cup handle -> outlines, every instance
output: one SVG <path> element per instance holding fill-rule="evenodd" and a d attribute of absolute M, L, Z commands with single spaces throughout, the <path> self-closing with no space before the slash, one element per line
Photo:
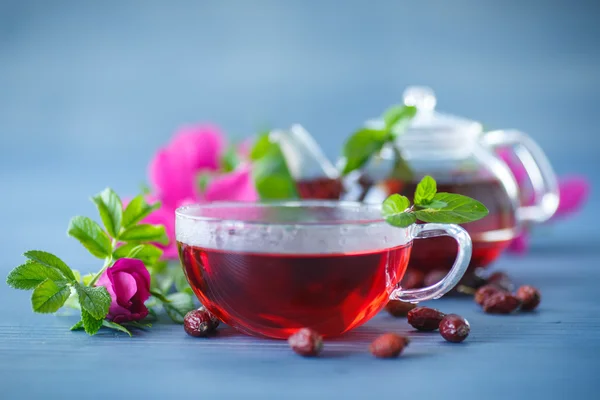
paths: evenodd
<path fill-rule="evenodd" d="M 404 290 L 400 288 L 393 291 L 390 296 L 390 300 L 398 300 L 406 302 L 417 303 L 423 301 L 440 298 L 458 284 L 468 267 L 472 253 L 472 243 L 470 237 L 466 231 L 458 225 L 448 224 L 429 223 L 427 224 L 416 224 L 411 226 L 412 231 L 411 236 L 415 239 L 423 239 L 440 236 L 449 236 L 455 239 L 458 243 L 458 253 L 451 269 L 447 275 L 440 281 L 433 285 L 424 288 Z"/>
<path fill-rule="evenodd" d="M 535 196 L 535 204 L 521 207 L 517 210 L 517 216 L 519 220 L 526 222 L 534 222 L 538 223 L 543 222 L 552 217 L 558 208 L 559 200 L 559 196 L 558 185 L 556 175 L 547 158 L 541 148 L 526 134 L 516 130 L 496 130 L 486 133 L 482 138 L 483 143 L 492 148 L 497 148 L 503 146 L 510 146 L 522 164 L 531 182 Z"/>

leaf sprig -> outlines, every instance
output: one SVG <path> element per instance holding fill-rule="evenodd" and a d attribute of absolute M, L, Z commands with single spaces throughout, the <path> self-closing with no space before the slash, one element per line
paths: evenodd
<path fill-rule="evenodd" d="M 260 134 L 251 151 L 250 157 L 253 162 L 252 167 L 252 174 L 256 189 L 259 195 L 262 200 L 295 199 L 299 198 L 295 181 L 290 172 L 283 153 L 278 143 L 272 141 L 269 132 Z"/>
<path fill-rule="evenodd" d="M 381 129 L 366 127 L 361 128 L 348 138 L 344 145 L 343 154 L 346 160 L 341 174 L 346 175 L 355 170 L 362 169 L 370 159 L 381 151 L 386 144 L 393 144 L 399 134 L 403 133 L 412 119 L 416 114 L 417 110 L 415 106 L 395 105 L 386 110 L 383 114 L 382 118 L 384 125 Z M 401 157 L 399 151 L 395 149 L 394 154 L 395 158 L 394 167 L 392 174 L 398 177 L 405 177 L 410 174 L 408 166 Z"/>
<path fill-rule="evenodd" d="M 418 220 L 431 223 L 446 223 L 459 224 L 476 221 L 488 215 L 489 211 L 481 202 L 464 195 L 442 192 L 438 193 L 436 181 L 430 176 L 425 176 L 417 185 L 414 196 L 414 203 L 412 207 L 408 198 L 399 194 L 393 194 L 384 201 L 382 207 L 382 215 L 389 224 L 398 227 L 407 227 L 413 224 Z"/>
<path fill-rule="evenodd" d="M 13 288 L 23 290 L 33 290 L 31 299 L 33 311 L 39 313 L 54 313 L 67 304 L 81 309 L 81 320 L 70 329 L 83 329 L 92 336 L 103 326 L 131 334 L 126 327 L 106 320 L 112 299 L 104 286 L 94 286 L 101 274 L 119 258 L 138 258 L 148 267 L 156 264 L 164 252 L 152 243 L 169 243 L 164 226 L 158 225 L 143 224 L 139 222 L 159 207 L 160 203 L 148 204 L 142 195 L 133 198 L 124 209 L 120 197 L 109 187 L 91 198 L 98 210 L 105 229 L 88 217 L 78 216 L 72 218 L 68 227 L 68 235 L 76 239 L 94 256 L 104 260 L 103 266 L 96 274 L 83 276 L 78 271 L 71 268 L 58 257 L 48 252 L 37 250 L 27 251 L 24 255 L 27 259 L 25 263 L 13 269 L 7 277 L 7 284 Z"/>

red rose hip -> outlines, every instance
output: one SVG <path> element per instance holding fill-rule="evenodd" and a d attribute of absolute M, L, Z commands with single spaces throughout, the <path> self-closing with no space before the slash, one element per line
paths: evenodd
<path fill-rule="evenodd" d="M 464 341 L 470 333 L 470 325 L 466 319 L 458 315 L 454 314 L 447 314 L 442 320 L 439 325 L 439 330 L 442 337 L 447 341 L 454 343 L 458 343 Z"/>
<path fill-rule="evenodd" d="M 499 271 L 490 275 L 487 279 L 487 283 L 495 285 L 502 289 L 506 291 L 510 291 L 514 290 L 514 284 L 508 275 L 503 272 Z"/>
<path fill-rule="evenodd" d="M 391 300 L 385 305 L 385 310 L 391 315 L 395 317 L 406 317 L 409 311 L 418 306 L 412 303 L 395 300 Z"/>
<path fill-rule="evenodd" d="M 482 306 L 487 298 L 497 293 L 505 291 L 504 290 L 495 285 L 491 284 L 486 285 L 481 287 L 475 292 L 474 299 L 476 303 Z"/>
<path fill-rule="evenodd" d="M 323 345 L 322 337 L 315 331 L 309 328 L 302 328 L 293 334 L 288 338 L 288 342 L 293 351 L 302 356 L 309 357 L 317 356 L 321 352 Z"/>
<path fill-rule="evenodd" d="M 422 331 L 433 331 L 439 328 L 440 321 L 444 318 L 445 314 L 438 310 L 426 307 L 417 307 L 410 311 L 407 316 L 409 324 L 415 328 Z"/>
<path fill-rule="evenodd" d="M 535 309 L 539 304 L 541 300 L 541 294 L 537 289 L 532 286 L 525 285 L 520 287 L 517 291 L 516 296 L 521 302 L 521 310 L 526 311 L 531 311 Z"/>
<path fill-rule="evenodd" d="M 200 309 L 189 311 L 184 318 L 184 329 L 187 334 L 194 337 L 205 337 L 215 331 L 219 324 L 219 320 L 203 307 L 198 308 Z"/>
<path fill-rule="evenodd" d="M 483 308 L 485 313 L 500 314 L 508 314 L 514 311 L 519 307 L 521 303 L 519 299 L 511 294 L 507 292 L 500 291 L 486 298 L 483 304 Z"/>
<path fill-rule="evenodd" d="M 399 356 L 409 342 L 409 338 L 393 333 L 385 333 L 374 340 L 369 347 L 370 352 L 376 357 L 381 358 L 394 358 Z"/>

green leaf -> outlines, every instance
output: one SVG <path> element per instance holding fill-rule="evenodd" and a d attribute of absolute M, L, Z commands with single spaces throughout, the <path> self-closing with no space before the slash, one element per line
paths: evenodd
<path fill-rule="evenodd" d="M 269 132 L 264 132 L 259 135 L 252 148 L 250 154 L 250 160 L 255 161 L 263 157 L 272 150 L 272 144 L 269 138 Z"/>
<path fill-rule="evenodd" d="M 123 213 L 122 203 L 118 195 L 110 188 L 107 188 L 100 193 L 92 197 L 93 202 L 95 203 L 105 227 L 109 234 L 115 239 L 118 235 L 121 228 Z"/>
<path fill-rule="evenodd" d="M 102 326 L 125 333 L 132 337 L 132 335 L 130 331 L 125 327 L 117 323 L 111 322 L 112 321 L 103 320 L 102 322 Z"/>
<path fill-rule="evenodd" d="M 382 215 L 390 225 L 398 227 L 406 227 L 416 222 L 416 218 L 414 214 L 406 211 L 410 206 L 410 201 L 404 196 L 397 194 L 393 194 L 385 200 L 382 206 Z"/>
<path fill-rule="evenodd" d="M 422 221 L 426 222 L 443 223 L 451 223 L 458 224 L 470 222 L 480 219 L 488 215 L 488 209 L 480 202 L 469 197 L 457 194 L 447 193 L 437 193 L 432 200 L 446 203 L 446 206 L 442 208 L 430 208 L 419 210 L 415 212 L 417 218 Z"/>
<path fill-rule="evenodd" d="M 120 240 L 128 242 L 155 242 L 167 245 L 169 240 L 166 234 L 164 226 L 160 225 L 140 224 L 131 227 L 122 232 L 119 237 Z"/>
<path fill-rule="evenodd" d="M 163 303 L 163 306 L 167 314 L 173 321 L 177 323 L 182 324 L 185 316 L 191 310 L 195 309 L 192 296 L 186 293 L 175 293 L 166 297 L 171 301 L 168 303 Z"/>
<path fill-rule="evenodd" d="M 108 313 L 111 302 L 111 298 L 105 287 L 101 286 L 95 287 L 84 286 L 80 284 L 73 285 L 74 286 L 79 297 L 79 301 L 82 309 L 88 312 L 94 319 L 104 319 Z"/>
<path fill-rule="evenodd" d="M 345 143 L 343 150 L 343 154 L 346 160 L 343 173 L 345 175 L 364 166 L 371 157 L 381 150 L 384 145 L 389 139 L 389 134 L 384 130 L 379 130 L 368 128 L 364 128 L 354 133 Z"/>
<path fill-rule="evenodd" d="M 67 280 L 72 281 L 76 280 L 76 277 L 70 267 L 63 261 L 58 257 L 50 253 L 44 251 L 36 250 L 32 250 L 24 253 L 24 256 L 31 260 L 43 265 L 47 267 L 53 268 L 61 272 L 62 274 Z"/>
<path fill-rule="evenodd" d="M 427 175 L 419 182 L 416 188 L 414 198 L 414 203 L 419 206 L 426 205 L 432 202 L 433 198 L 437 191 L 437 187 L 436 182 L 431 176 Z"/>
<path fill-rule="evenodd" d="M 200 193 L 204 193 L 210 182 L 213 176 L 213 174 L 212 173 L 204 172 L 200 172 L 196 177 L 196 183 Z"/>
<path fill-rule="evenodd" d="M 182 268 L 178 265 L 173 269 L 173 274 L 175 287 L 178 292 L 184 292 L 193 295 L 193 292 L 188 282 L 184 272 Z"/>
<path fill-rule="evenodd" d="M 236 169 L 240 162 L 238 155 L 237 150 L 235 146 L 229 146 L 223 155 L 220 161 L 221 167 L 222 172 L 227 173 L 232 171 Z"/>
<path fill-rule="evenodd" d="M 130 321 L 126 323 L 128 324 L 126 325 L 131 326 L 140 329 L 144 329 L 151 328 L 153 324 L 149 323 L 142 323 L 138 321 Z"/>
<path fill-rule="evenodd" d="M 252 176 L 257 192 L 262 200 L 293 199 L 299 198 L 295 181 L 290 172 L 283 154 L 278 144 L 270 141 L 268 132 L 259 138 L 254 147 L 251 156 L 254 160 L 252 167 Z"/>
<path fill-rule="evenodd" d="M 162 291 L 161 291 L 157 288 L 155 288 L 150 290 L 151 295 L 158 299 L 159 300 L 164 303 L 170 303 L 171 301 L 164 295 Z"/>
<path fill-rule="evenodd" d="M 385 111 L 383 115 L 383 119 L 388 130 L 392 131 L 394 135 L 396 135 L 404 131 L 408 126 L 410 122 L 417 112 L 417 108 L 413 106 L 399 105 L 394 105 L 389 108 Z"/>
<path fill-rule="evenodd" d="M 136 224 L 161 206 L 159 202 L 149 205 L 144 199 L 143 195 L 138 195 L 131 200 L 125 209 L 123 213 L 123 219 L 122 223 L 123 227 L 127 229 Z"/>
<path fill-rule="evenodd" d="M 36 313 L 53 313 L 59 310 L 70 296 L 70 287 L 64 282 L 53 282 L 52 280 L 46 279 L 34 289 L 31 300 L 33 309 Z"/>
<path fill-rule="evenodd" d="M 76 216 L 71 219 L 68 229 L 68 234 L 76 239 L 93 255 L 99 258 L 107 258 L 111 253 L 111 243 L 110 239 L 104 230 L 94 221 L 86 217 L 80 216 Z"/>
<path fill-rule="evenodd" d="M 72 331 L 84 329 L 84 325 L 82 320 L 80 320 L 69 329 Z"/>
<path fill-rule="evenodd" d="M 432 200 L 430 203 L 422 206 L 417 206 L 422 209 L 424 208 L 427 209 L 427 208 L 436 209 L 441 209 L 447 207 L 447 203 L 437 200 Z"/>
<path fill-rule="evenodd" d="M 81 282 L 84 286 L 89 286 L 90 282 L 91 282 L 95 275 L 91 273 L 83 276 Z"/>
<path fill-rule="evenodd" d="M 80 282 L 81 280 L 81 273 L 77 270 L 72 270 L 75 280 L 75 282 Z"/>
<path fill-rule="evenodd" d="M 141 260 L 147 267 L 153 266 L 159 260 L 164 251 L 155 246 L 150 244 L 141 244 L 137 245 L 134 243 L 130 243 L 118 247 L 113 253 L 113 259 L 128 258 L 133 258 Z"/>
<path fill-rule="evenodd" d="M 95 335 L 99 330 L 102 327 L 104 319 L 102 318 L 96 318 L 84 309 L 82 309 L 81 312 L 82 322 L 85 332 L 89 335 Z"/>
<path fill-rule="evenodd" d="M 411 168 L 406 161 L 405 161 L 397 147 L 393 146 L 394 161 L 393 168 L 389 176 L 397 180 L 404 181 L 413 181 L 414 173 Z"/>
<path fill-rule="evenodd" d="M 29 261 L 13 269 L 9 274 L 6 281 L 9 286 L 15 289 L 26 290 L 34 289 L 47 279 L 51 281 L 62 281 L 64 278 L 61 273 L 54 269 L 33 261 Z"/>

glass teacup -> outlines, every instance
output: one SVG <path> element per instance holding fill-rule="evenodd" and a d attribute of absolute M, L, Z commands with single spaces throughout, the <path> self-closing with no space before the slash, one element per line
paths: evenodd
<path fill-rule="evenodd" d="M 247 334 L 284 339 L 301 327 L 310 327 L 327 337 L 340 335 L 366 322 L 381 310 L 390 299 L 417 302 L 441 297 L 456 285 L 466 270 L 471 256 L 471 241 L 466 231 L 457 225 L 445 224 L 414 224 L 405 229 L 388 225 L 381 217 L 381 205 L 333 201 L 289 201 L 272 203 L 214 203 L 181 207 L 176 212 L 176 237 L 181 261 L 189 283 L 203 305 L 225 323 Z M 399 284 L 408 265 L 413 239 L 450 235 L 458 242 L 459 250 L 453 266 L 445 278 L 434 285 L 419 289 L 403 290 Z"/>

